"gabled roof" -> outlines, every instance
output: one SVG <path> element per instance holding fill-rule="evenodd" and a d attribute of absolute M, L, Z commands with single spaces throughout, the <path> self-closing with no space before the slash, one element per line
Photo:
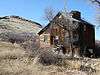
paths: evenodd
<path fill-rule="evenodd" d="M 56 17 L 61 15 L 60 11 L 54 18 L 53 20 L 49 22 L 49 24 L 42 29 L 38 34 L 41 35 L 44 31 L 48 29 L 51 24 L 51 23 Z"/>
<path fill-rule="evenodd" d="M 53 20 L 49 22 L 49 24 L 42 29 L 38 34 L 40 35 L 46 30 L 47 30 L 56 17 L 59 17 L 61 15 L 65 18 L 66 22 L 68 19 L 72 21 L 84 23 L 84 24 L 89 25 L 94 27 L 95 26 L 90 23 L 80 18 L 81 19 L 76 19 L 70 16 L 72 15 L 69 13 L 59 12 L 54 18 Z M 59 25 L 59 26 L 64 28 L 65 29 L 62 25 Z"/>

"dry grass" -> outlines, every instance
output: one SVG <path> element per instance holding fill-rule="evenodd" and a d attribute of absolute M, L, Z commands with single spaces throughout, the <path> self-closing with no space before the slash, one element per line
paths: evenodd
<path fill-rule="evenodd" d="M 16 58 L 23 57 L 25 54 L 24 48 L 23 50 L 18 44 L 14 44 L 14 45 L 10 43 L 2 42 L 0 42 L 0 59 L 11 58 Z"/>
<path fill-rule="evenodd" d="M 77 71 L 73 70 L 66 70 L 66 68 L 52 65 L 48 66 L 38 65 L 40 64 L 35 64 L 33 63 L 33 59 L 25 58 L 21 59 L 11 60 L 12 59 L 8 60 L 10 59 L 2 60 L 0 63 L 3 63 L 1 64 L 0 65 L 0 75 L 88 75 L 84 72 L 79 71 L 75 70 Z"/>
<path fill-rule="evenodd" d="M 70 60 L 65 60 L 63 63 L 63 65 L 59 65 L 59 66 L 51 64 L 52 65 L 45 66 L 41 64 L 38 62 L 39 60 L 38 56 L 34 58 L 27 56 L 27 55 L 24 50 L 24 49 L 19 46 L 18 44 L 14 44 L 14 45 L 10 43 L 4 42 L 0 42 L 0 75 L 90 75 L 86 72 L 83 72 L 79 70 L 81 65 L 80 61 Z M 97 75 L 99 75 L 100 71 L 98 71 L 97 74 L 94 74 L 95 75 L 99 74 Z M 93 75 L 93 72 L 92 74 Z"/>

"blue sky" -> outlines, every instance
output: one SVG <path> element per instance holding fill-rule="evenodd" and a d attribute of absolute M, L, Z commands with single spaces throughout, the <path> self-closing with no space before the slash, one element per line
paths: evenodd
<path fill-rule="evenodd" d="M 15 15 L 23 17 L 27 19 L 30 19 L 39 23 L 43 25 L 47 24 L 47 23 L 43 18 L 44 14 L 44 10 L 45 8 L 50 6 L 56 10 L 58 11 L 59 10 L 63 10 L 64 6 L 64 0 L 0 0 L 0 16 Z M 95 12 L 96 14 L 95 7 L 91 5 L 87 2 L 86 1 L 88 0 L 66 0 L 68 1 L 66 5 L 66 6 L 68 10 L 69 11 L 73 10 L 77 10 L 81 12 L 82 14 L 82 18 L 86 19 L 88 21 L 93 24 L 97 25 L 95 21 L 94 22 L 95 18 L 94 19 L 95 15 Z M 97 30 L 96 28 L 96 39 L 99 39 L 100 41 L 100 28 Z"/>

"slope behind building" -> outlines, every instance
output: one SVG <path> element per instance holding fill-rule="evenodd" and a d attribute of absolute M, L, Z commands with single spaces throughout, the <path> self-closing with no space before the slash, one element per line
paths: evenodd
<path fill-rule="evenodd" d="M 9 31 L 20 32 L 20 33 L 24 32 L 35 33 L 35 34 L 39 32 L 40 31 L 42 27 L 39 23 L 29 20 L 23 18 L 18 16 L 3 16 L 5 17 L 0 17 L 0 30 L 4 31 L 2 30 L 6 31 L 5 30 Z"/>

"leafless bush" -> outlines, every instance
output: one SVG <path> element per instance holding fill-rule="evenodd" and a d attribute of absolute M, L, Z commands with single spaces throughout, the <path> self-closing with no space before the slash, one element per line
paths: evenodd
<path fill-rule="evenodd" d="M 12 43 L 12 44 L 17 43 L 18 44 L 25 49 L 26 52 L 32 56 L 36 55 L 37 54 L 40 43 L 39 42 L 39 36 L 38 36 L 35 34 L 26 32 L 22 33 L 12 32 L 13 31 L 9 32 L 4 32 L 0 33 L 0 34 L 1 41 L 4 41 Z"/>
<path fill-rule="evenodd" d="M 0 37 L 2 41 L 7 41 L 12 43 L 16 43 L 15 42 L 19 44 L 24 42 L 27 41 L 33 37 L 34 37 L 34 34 L 30 33 L 25 33 L 27 32 L 22 33 L 12 32 L 5 32 L 3 33 L 4 32 L 0 33 Z"/>
<path fill-rule="evenodd" d="M 25 42 L 20 44 L 20 46 L 24 48 L 27 53 L 31 56 L 34 57 L 39 53 L 39 49 L 40 45 L 39 36 L 35 35 L 33 36 L 29 39 L 25 41 Z"/>
<path fill-rule="evenodd" d="M 52 48 L 43 48 L 45 49 L 41 49 L 39 56 L 39 63 L 43 64 L 44 65 L 60 65 L 60 64 L 63 60 L 63 59 L 60 55 L 56 54 L 52 51 Z"/>

